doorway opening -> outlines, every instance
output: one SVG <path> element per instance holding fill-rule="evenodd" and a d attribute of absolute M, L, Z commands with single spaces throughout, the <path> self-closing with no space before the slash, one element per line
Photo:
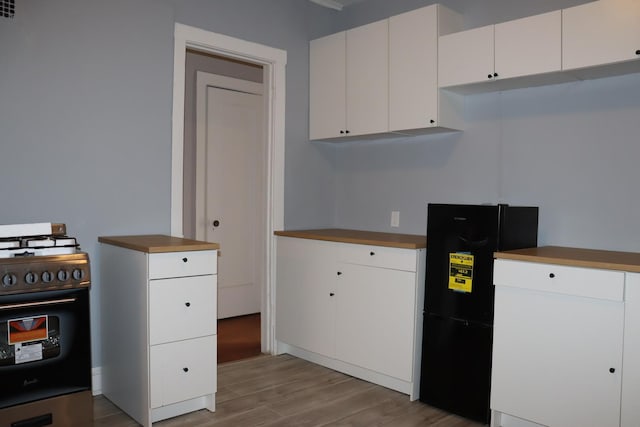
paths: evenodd
<path fill-rule="evenodd" d="M 175 23 L 175 29 L 172 152 L 171 234 L 177 236 L 185 236 L 184 187 L 187 169 L 184 162 L 185 149 L 185 102 L 186 62 L 187 50 L 193 50 L 261 67 L 264 87 L 264 102 L 265 170 L 266 182 L 264 231 L 262 273 L 264 284 L 261 290 L 260 315 L 261 353 L 275 353 L 274 322 L 274 299 L 273 286 L 275 275 L 275 239 L 272 232 L 283 228 L 284 212 L 284 144 L 285 78 L 286 52 L 266 46 Z M 221 252 L 226 249 L 221 245 Z"/>

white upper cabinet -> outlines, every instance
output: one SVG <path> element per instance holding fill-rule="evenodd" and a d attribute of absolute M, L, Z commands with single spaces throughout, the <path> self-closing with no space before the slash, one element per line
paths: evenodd
<path fill-rule="evenodd" d="M 324 139 L 388 132 L 388 20 L 383 20 L 311 41 L 310 46 L 310 139 Z"/>
<path fill-rule="evenodd" d="M 493 78 L 494 68 L 494 26 L 491 25 L 442 36 L 439 39 L 438 65 L 439 69 L 439 87 L 445 87 L 463 85 L 473 83 L 483 82 Z"/>
<path fill-rule="evenodd" d="M 443 32 L 450 32 L 452 28 L 458 29 L 461 19 L 458 14 L 440 5 L 436 4 L 391 17 L 389 21 L 389 127 L 392 132 L 439 127 L 454 129 L 461 129 L 462 121 L 459 116 L 460 108 L 454 108 L 457 100 L 450 95 L 440 94 L 438 90 L 438 64 L 437 60 L 438 44 L 438 36 Z"/>
<path fill-rule="evenodd" d="M 440 37 L 439 62 L 439 86 L 466 93 L 500 90 L 569 81 L 571 77 L 560 74 L 562 67 L 561 34 L 562 30 L 561 11 L 556 11 L 469 30 Z"/>
<path fill-rule="evenodd" d="M 320 139 L 337 137 L 343 135 L 346 127 L 346 32 L 341 32 L 310 41 L 310 139 Z"/>
<path fill-rule="evenodd" d="M 388 20 L 383 20 L 346 31 L 346 93 L 347 131 L 351 136 L 388 132 L 388 105 L 389 101 L 388 78 L 389 49 L 388 44 Z"/>
<path fill-rule="evenodd" d="M 495 71 L 501 79 L 511 78 L 560 71 L 562 66 L 561 37 L 561 10 L 497 24 L 495 26 Z"/>
<path fill-rule="evenodd" d="M 582 77 L 595 77 L 640 71 L 640 0 L 601 0 L 569 8 L 563 10 L 563 70 L 583 69 L 578 74 Z"/>

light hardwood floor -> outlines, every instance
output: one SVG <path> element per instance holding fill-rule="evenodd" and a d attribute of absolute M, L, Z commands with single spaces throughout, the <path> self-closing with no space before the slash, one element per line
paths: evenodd
<path fill-rule="evenodd" d="M 380 426 L 397 427 L 422 426 L 445 427 L 476 427 L 482 425 L 442 411 L 419 402 L 410 402 L 408 396 L 331 370 L 288 355 L 274 356 L 260 356 L 255 358 L 225 363 L 218 366 L 218 388 L 216 413 L 204 410 L 156 423 L 153 427 L 215 427 L 293 426 L 297 427 L 312 426 Z M 102 396 L 97 396 L 94 401 L 95 426 L 126 427 L 139 425 Z"/>

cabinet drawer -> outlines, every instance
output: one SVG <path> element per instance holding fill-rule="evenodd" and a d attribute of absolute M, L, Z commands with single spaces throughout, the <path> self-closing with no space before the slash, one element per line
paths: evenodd
<path fill-rule="evenodd" d="M 216 274 L 217 270 L 217 251 L 187 251 L 183 252 L 155 253 L 149 255 L 149 278 L 153 279 L 190 276 L 210 274 Z"/>
<path fill-rule="evenodd" d="M 415 272 L 417 268 L 416 251 L 411 249 L 404 249 L 375 246 L 360 245 L 340 244 L 338 248 L 339 254 L 338 258 L 340 262 L 401 270 Z"/>
<path fill-rule="evenodd" d="M 624 295 L 624 272 L 608 270 L 586 268 L 498 259 L 494 264 L 494 286 L 506 286 L 540 291 L 617 301 L 623 301 Z"/>
<path fill-rule="evenodd" d="M 214 393 L 216 389 L 216 368 L 217 364 L 216 341 L 216 335 L 166 344 L 152 346 L 150 350 L 150 393 L 151 407 L 155 408 L 190 399 Z"/>
<path fill-rule="evenodd" d="M 217 287 L 217 276 L 210 275 L 206 276 L 199 276 L 150 281 L 149 299 L 150 345 L 209 335 L 216 333 Z"/>

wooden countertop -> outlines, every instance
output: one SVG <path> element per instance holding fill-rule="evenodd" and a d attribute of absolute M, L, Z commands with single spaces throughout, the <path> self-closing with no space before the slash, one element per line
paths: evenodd
<path fill-rule="evenodd" d="M 640 253 L 610 251 L 589 249 L 551 246 L 540 247 L 500 252 L 494 253 L 495 258 L 553 264 L 571 266 L 615 270 L 631 272 L 640 272 Z"/>
<path fill-rule="evenodd" d="M 345 243 L 360 244 L 409 249 L 418 249 L 426 247 L 426 236 L 403 234 L 344 229 L 314 229 L 312 230 L 303 230 L 277 231 L 273 234 L 280 236 L 292 237 Z"/>
<path fill-rule="evenodd" d="M 219 244 L 163 235 L 131 235 L 129 236 L 100 236 L 98 239 L 99 242 L 148 253 L 179 252 L 190 251 L 209 250 L 220 249 Z"/>

